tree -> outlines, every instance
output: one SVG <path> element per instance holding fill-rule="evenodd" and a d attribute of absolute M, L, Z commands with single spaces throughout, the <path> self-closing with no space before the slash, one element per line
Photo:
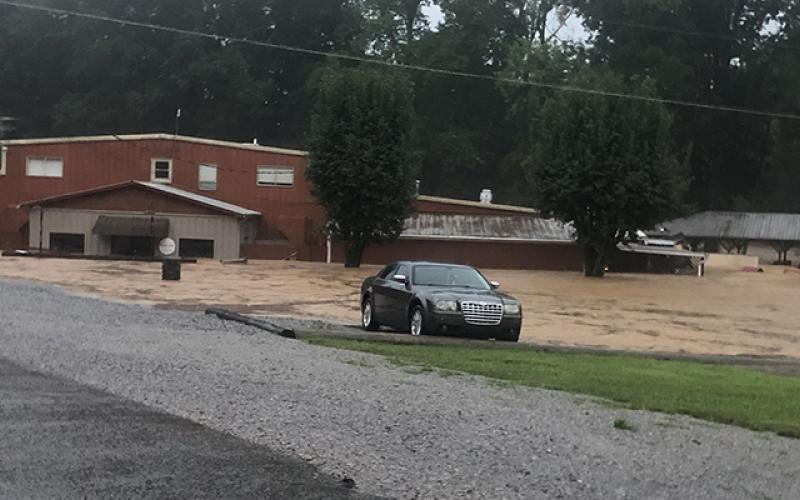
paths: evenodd
<path fill-rule="evenodd" d="M 542 45 L 537 41 L 531 42 L 521 38 L 513 47 L 506 67 L 500 76 L 504 79 L 496 85 L 505 98 L 506 119 L 511 126 L 508 133 L 513 138 L 512 147 L 499 164 L 501 187 L 495 191 L 509 202 L 524 205 L 532 204 L 531 191 L 524 183 L 518 181 L 523 175 L 523 163 L 530 150 L 530 117 L 538 114 L 546 101 L 557 91 L 551 88 L 525 85 L 526 81 L 555 85 L 565 85 L 586 66 L 582 50 L 566 45 Z M 517 80 L 519 84 L 511 84 L 506 80 Z"/>
<path fill-rule="evenodd" d="M 362 19 L 358 0 L 221 0 L 212 3 L 202 0 L 142 0 L 135 2 L 119 0 L 42 0 L 41 5 L 221 35 L 216 40 L 108 23 L 78 17 L 47 14 L 0 5 L 0 74 L 14 74 L 0 85 L 0 109 L 19 119 L 17 136 L 78 135 L 172 131 L 177 107 L 183 110 L 180 128 L 181 133 L 241 141 L 255 138 L 273 145 L 301 148 L 308 130 L 311 98 L 309 83 L 324 61 L 319 57 L 232 43 L 225 36 L 329 52 L 363 54 Z"/>
<path fill-rule="evenodd" d="M 772 150 L 765 162 L 764 171 L 759 189 L 758 209 L 769 211 L 796 213 L 800 212 L 800 200 L 797 195 L 800 191 L 800 123 L 775 120 L 772 129 Z"/>
<path fill-rule="evenodd" d="M 410 143 L 413 118 L 413 89 L 409 80 L 400 74 L 335 68 L 324 73 L 320 80 L 318 96 L 313 116 L 310 140 L 310 159 L 306 175 L 312 184 L 312 191 L 324 209 L 333 235 L 344 242 L 346 247 L 345 266 L 358 267 L 367 244 L 387 242 L 397 238 L 403 229 L 405 220 L 412 211 L 417 160 Z"/>
<path fill-rule="evenodd" d="M 594 63 L 627 76 L 646 75 L 654 79 L 660 96 L 671 99 L 764 110 L 787 111 L 785 102 L 776 95 L 776 90 L 797 88 L 786 78 L 790 65 L 782 65 L 775 59 L 786 51 L 776 50 L 771 39 L 781 39 L 785 34 L 791 11 L 798 0 L 678 0 L 662 1 L 620 0 L 573 0 L 587 27 L 595 33 L 593 44 Z M 690 150 L 691 196 L 701 209 L 731 209 L 754 201 L 768 150 L 770 135 L 770 118 L 701 109 L 675 108 L 675 139 Z"/>
<path fill-rule="evenodd" d="M 490 78 L 503 69 L 508 60 L 511 44 L 528 33 L 525 21 L 511 2 L 488 2 L 484 0 L 440 0 L 435 2 L 442 10 L 444 20 L 437 30 L 425 34 L 414 44 L 415 64 L 483 75 L 488 79 L 472 79 L 432 73 L 415 73 L 417 100 L 419 149 L 424 151 L 422 178 L 422 192 L 477 200 L 481 188 L 490 188 L 501 193 L 503 186 L 497 175 L 498 166 L 512 146 L 514 135 L 508 124 L 504 97 Z"/>
<path fill-rule="evenodd" d="M 407 63 L 413 62 L 409 51 L 413 43 L 418 40 L 420 34 L 428 28 L 427 20 L 423 12 L 423 7 L 430 5 L 430 0 L 364 0 L 364 15 L 367 21 L 367 28 L 369 40 L 369 52 L 386 60 Z"/>
<path fill-rule="evenodd" d="M 660 103 L 629 100 L 570 92 L 564 92 L 549 98 L 533 125 L 531 135 L 532 150 L 526 165 L 527 177 L 536 193 L 540 208 L 547 214 L 572 223 L 585 253 L 585 275 L 603 277 L 606 261 L 620 234 L 633 230 L 648 228 L 672 215 L 680 205 L 683 186 L 681 175 L 682 164 L 671 139 L 671 116 Z M 619 92 L 630 91 L 645 95 L 654 95 L 653 84 L 647 80 L 631 89 L 617 76 L 609 74 L 591 75 L 582 75 L 575 84 Z"/>
<path fill-rule="evenodd" d="M 261 0 L 268 12 L 266 41 L 276 44 L 324 52 L 363 55 L 364 49 L 362 12 L 360 6 L 361 0 Z M 254 47 L 251 63 L 262 68 L 266 78 L 275 81 L 276 91 L 267 106 L 271 118 L 263 137 L 271 143 L 293 147 L 306 147 L 305 138 L 309 130 L 314 98 L 314 82 L 325 63 L 324 58 L 276 50 L 263 50 Z"/>

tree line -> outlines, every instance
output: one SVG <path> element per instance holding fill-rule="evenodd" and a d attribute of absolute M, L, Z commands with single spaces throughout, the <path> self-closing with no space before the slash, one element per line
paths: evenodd
<path fill-rule="evenodd" d="M 176 109 L 182 108 L 180 133 L 298 148 L 310 147 L 314 97 L 331 62 L 323 57 L 237 43 L 227 37 L 478 75 L 485 79 L 384 67 L 377 70 L 413 88 L 411 133 L 406 141 L 420 163 L 419 175 L 424 193 L 476 199 L 481 188 L 492 188 L 499 202 L 539 206 L 543 190 L 530 182 L 531 145 L 549 112 L 547 102 L 566 93 L 559 86 L 587 85 L 600 92 L 621 88 L 627 93 L 643 92 L 657 98 L 794 115 L 800 114 L 800 0 L 672 0 L 668 2 L 643 2 L 639 0 L 282 0 L 40 0 L 36 4 L 220 35 L 209 39 L 0 5 L 0 115 L 15 117 L 15 137 L 173 131 Z M 685 202 L 690 208 L 800 211 L 800 120 L 703 108 L 665 105 L 670 121 L 669 135 L 685 173 Z M 583 25 L 588 35 L 577 40 L 565 38 L 563 25 Z M 424 14 L 432 4 L 442 10 L 443 22 L 433 27 Z M 341 62 L 337 66 L 363 70 L 365 63 Z M 586 99 L 615 100 L 587 94 Z M 537 156 L 537 161 L 548 163 L 550 156 Z"/>

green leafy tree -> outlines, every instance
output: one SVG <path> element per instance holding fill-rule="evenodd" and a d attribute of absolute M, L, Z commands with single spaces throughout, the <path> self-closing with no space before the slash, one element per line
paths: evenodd
<path fill-rule="evenodd" d="M 531 152 L 526 167 L 527 177 L 536 193 L 540 207 L 547 214 L 572 223 L 585 253 L 585 272 L 587 276 L 603 277 L 606 262 L 620 235 L 636 229 L 648 228 L 674 214 L 679 208 L 683 190 L 682 164 L 671 137 L 671 116 L 660 103 L 628 100 L 569 92 L 562 92 L 548 99 L 532 127 Z M 616 75 L 604 74 L 580 77 L 578 84 L 619 91 L 631 91 Z M 654 95 L 650 81 L 635 86 L 633 91 L 645 95 Z"/>
<path fill-rule="evenodd" d="M 364 14 L 369 41 L 369 52 L 386 60 L 409 63 L 413 62 L 411 50 L 412 46 L 418 39 L 420 35 L 428 29 L 427 19 L 423 12 L 423 8 L 431 4 L 430 0 L 364 0 Z"/>
<path fill-rule="evenodd" d="M 424 151 L 422 178 L 422 192 L 477 200 L 481 188 L 490 188 L 499 192 L 502 186 L 498 179 L 496 168 L 511 146 L 514 135 L 508 124 L 504 97 L 491 79 L 472 79 L 429 73 L 416 73 L 416 77 L 419 149 Z M 437 31 L 423 34 L 415 45 L 415 64 L 479 74 L 489 78 L 498 74 L 507 62 L 511 43 L 527 34 L 524 20 L 509 2 L 488 2 L 484 0 L 438 0 L 437 4 L 442 10 L 444 20 Z"/>
<path fill-rule="evenodd" d="M 773 111 L 788 111 L 787 102 L 778 96 L 778 89 L 795 89 L 798 81 L 788 77 L 792 64 L 780 64 L 790 51 L 779 47 L 789 28 L 798 0 L 670 0 L 666 1 L 618 0 L 573 0 L 587 27 L 595 33 L 593 44 L 593 63 L 629 77 L 647 75 L 655 80 L 658 93 L 664 98 Z M 770 118 L 701 109 L 674 108 L 676 141 L 690 149 L 691 197 L 700 208 L 729 209 L 754 201 L 761 177 L 770 139 Z"/>
<path fill-rule="evenodd" d="M 417 159 L 412 150 L 411 135 L 413 116 L 413 90 L 411 82 L 397 74 L 358 70 L 332 69 L 322 75 L 312 122 L 310 145 L 311 156 L 306 175 L 312 184 L 314 194 L 324 209 L 333 235 L 344 242 L 346 250 L 345 263 L 346 267 L 359 267 L 367 244 L 388 242 L 397 238 L 403 229 L 404 221 L 412 211 Z"/>
<path fill-rule="evenodd" d="M 505 79 L 496 85 L 505 98 L 506 119 L 511 126 L 508 134 L 513 138 L 512 147 L 499 164 L 499 177 L 502 181 L 495 192 L 509 202 L 524 205 L 532 205 L 531 191 L 524 183 L 518 182 L 523 175 L 523 164 L 529 152 L 529 131 L 530 117 L 538 114 L 546 101 L 557 91 L 551 88 L 524 85 L 525 81 L 557 85 L 565 85 L 585 67 L 585 62 L 581 59 L 582 51 L 567 45 L 540 44 L 537 39 L 532 43 L 525 39 L 521 39 L 513 46 L 506 69 L 500 74 Z M 517 80 L 521 83 L 517 85 L 508 83 L 504 80 Z"/>
<path fill-rule="evenodd" d="M 310 83 L 324 62 L 321 58 L 233 43 L 223 37 L 213 40 L 120 25 L 75 17 L 48 14 L 0 5 L 0 74 L 14 74 L 0 85 L 0 107 L 6 113 L 19 118 L 17 136 L 76 135 L 172 131 L 177 107 L 183 110 L 180 133 L 235 140 L 249 140 L 256 137 L 268 144 L 304 148 L 312 101 Z M 212 3 L 202 0 L 141 0 L 134 2 L 119 0 L 41 0 L 42 5 L 185 29 L 329 52 L 364 54 L 359 0 L 221 0 Z"/>
<path fill-rule="evenodd" d="M 767 211 L 800 213 L 800 200 L 797 195 L 800 191 L 800 123 L 794 122 L 775 120 L 772 127 L 772 135 L 771 152 L 765 161 L 764 170 L 758 190 L 759 194 L 756 208 Z"/>

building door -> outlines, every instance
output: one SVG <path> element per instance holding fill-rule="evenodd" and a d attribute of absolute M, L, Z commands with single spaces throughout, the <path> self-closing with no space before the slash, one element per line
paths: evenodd
<path fill-rule="evenodd" d="M 155 257 L 155 237 L 111 235 L 111 255 L 131 257 Z"/>
<path fill-rule="evenodd" d="M 190 239 L 179 239 L 179 253 L 180 257 L 189 258 L 203 258 L 214 259 L 214 240 Z"/>

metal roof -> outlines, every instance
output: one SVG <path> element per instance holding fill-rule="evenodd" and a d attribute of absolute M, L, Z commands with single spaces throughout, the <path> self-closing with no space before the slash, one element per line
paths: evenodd
<path fill-rule="evenodd" d="M 696 252 L 670 247 L 669 247 L 635 244 L 632 243 L 628 244 L 618 243 L 617 247 L 620 251 L 628 253 L 647 254 L 653 255 L 674 256 L 698 258 L 707 256 L 702 252 Z"/>
<path fill-rule="evenodd" d="M 49 197 L 25 202 L 18 205 L 17 208 L 29 208 L 38 205 L 48 205 L 63 201 L 117 190 L 132 186 L 137 186 L 141 188 L 157 192 L 184 200 L 188 202 L 210 208 L 236 216 L 244 217 L 261 216 L 260 212 L 252 210 L 208 197 L 162 184 L 132 180 L 123 182 Z"/>
<path fill-rule="evenodd" d="M 120 141 L 166 140 L 232 148 L 296 156 L 309 156 L 307 151 L 279 148 L 250 143 L 242 143 L 162 133 L 152 133 L 148 134 L 108 135 L 63 137 L 0 140 L 0 145 L 12 146 L 60 144 L 95 142 Z"/>
<path fill-rule="evenodd" d="M 555 220 L 523 215 L 515 216 L 466 215 L 450 214 L 435 214 L 419 213 L 407 219 L 401 238 L 408 239 L 503 241 L 570 243 L 574 242 L 574 231 L 571 226 Z"/>
<path fill-rule="evenodd" d="M 674 233 L 680 233 L 689 238 L 698 238 L 740 240 L 785 241 L 800 241 L 800 214 L 737 212 L 708 211 L 664 223 L 661 226 Z"/>
<path fill-rule="evenodd" d="M 260 212 L 252 210 L 218 200 L 205 196 L 175 188 L 171 186 L 157 183 L 138 181 L 133 181 L 134 184 L 144 186 L 150 189 L 181 198 L 200 204 L 244 217 L 255 216 L 261 216 Z"/>

